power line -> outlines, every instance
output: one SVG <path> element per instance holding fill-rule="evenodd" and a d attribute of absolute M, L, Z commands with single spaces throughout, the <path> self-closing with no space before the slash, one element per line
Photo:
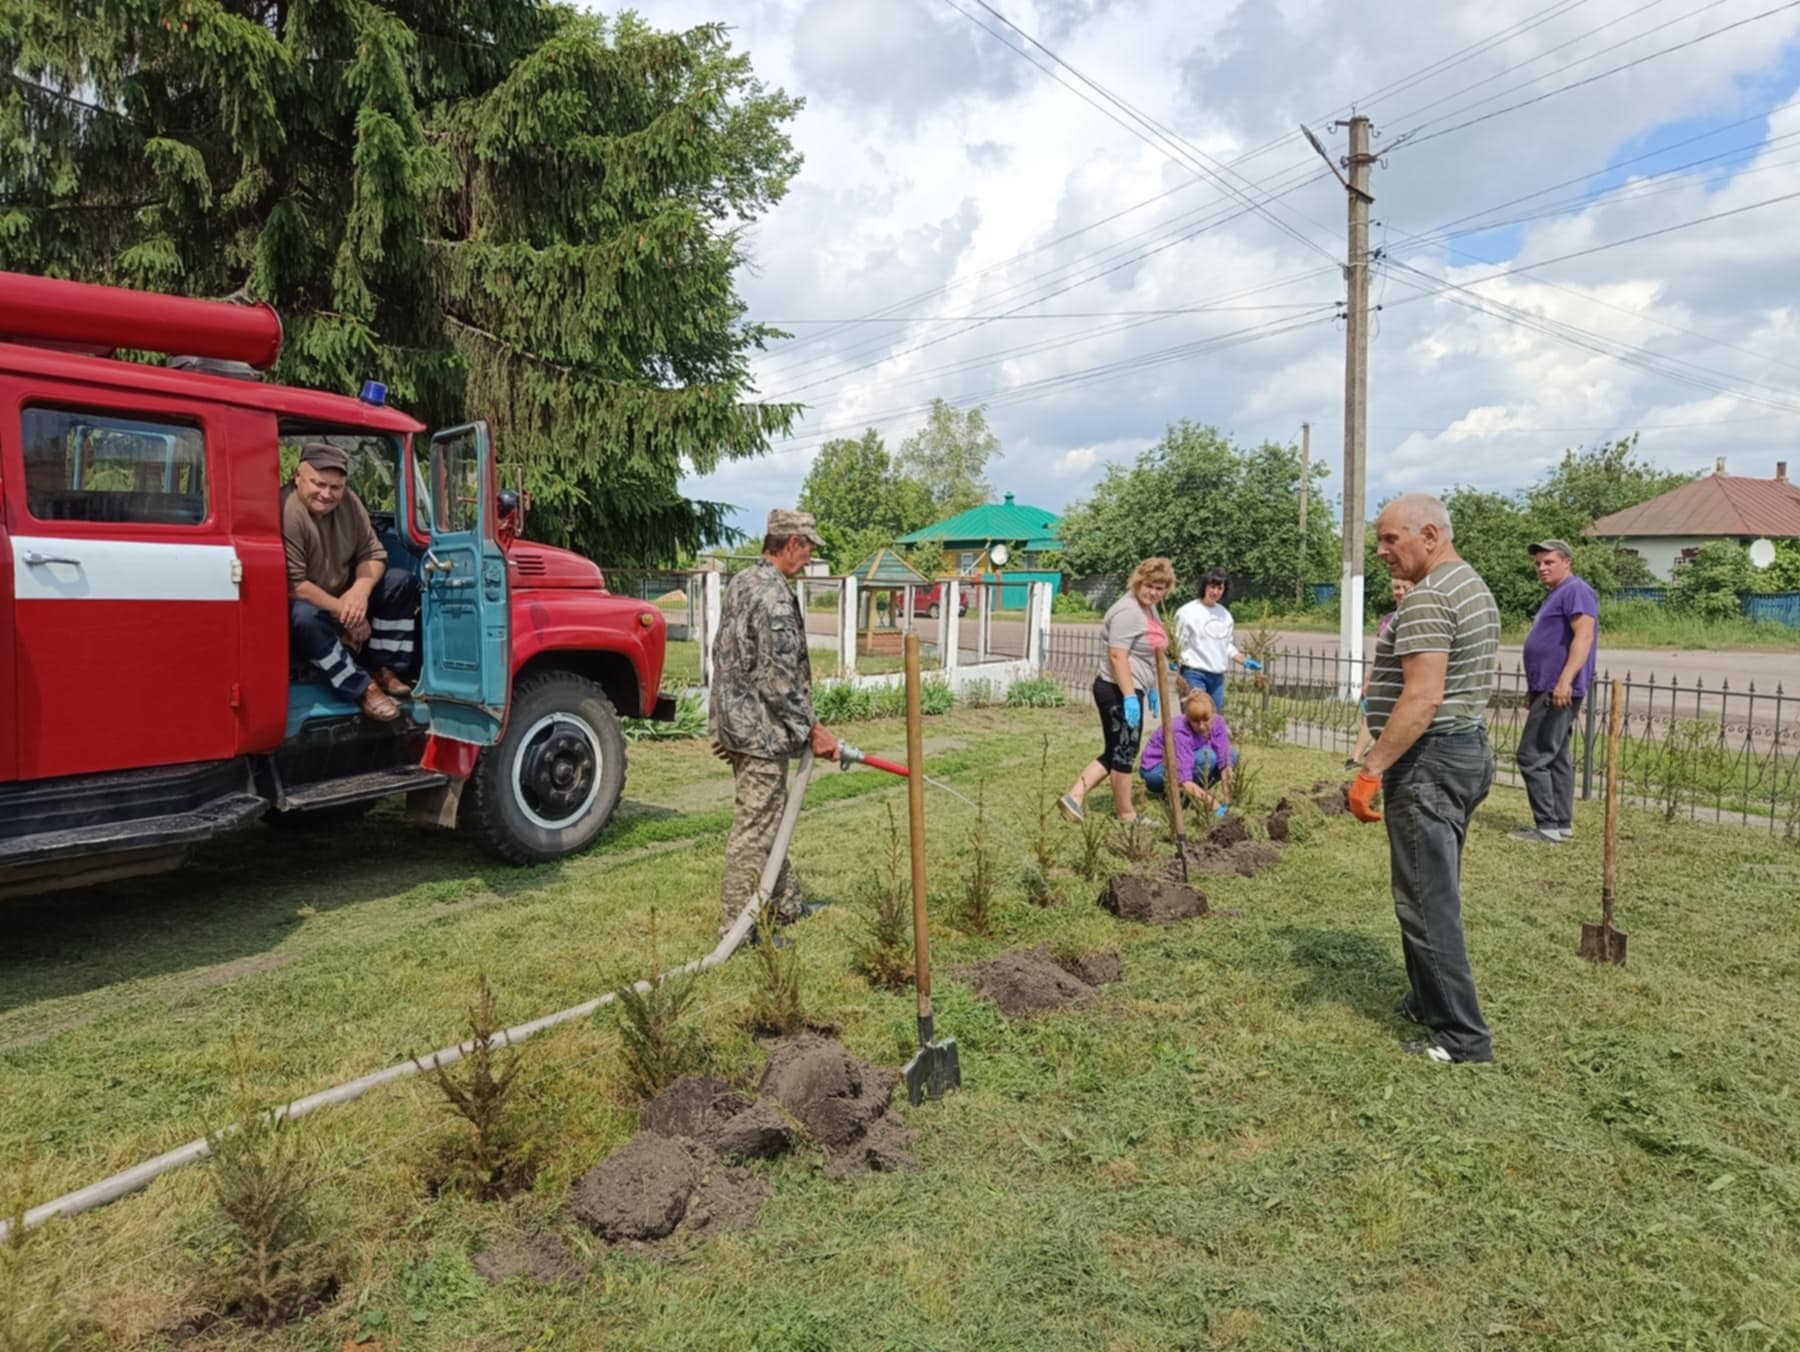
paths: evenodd
<path fill-rule="evenodd" d="M 1317 302 L 1255 305 L 1203 305 L 1157 309 L 1025 313 L 1007 312 L 988 314 L 895 316 L 865 318 L 781 318 L 759 319 L 752 322 L 769 325 L 884 323 L 988 322 L 1002 320 L 1108 319 L 1130 317 L 1161 317 L 1221 311 L 1258 311 L 1314 308 Z"/>
<path fill-rule="evenodd" d="M 1412 148 L 1492 119 L 1544 101 L 1571 90 L 1581 88 L 1672 53 L 1690 48 L 1712 38 L 1780 13 L 1800 6 L 1800 0 L 1788 0 L 1782 4 L 1608 69 L 1431 133 L 1424 136 L 1408 136 L 1407 143 Z M 1712 4 L 1702 8 L 1710 8 L 1724 0 L 1713 0 Z"/>

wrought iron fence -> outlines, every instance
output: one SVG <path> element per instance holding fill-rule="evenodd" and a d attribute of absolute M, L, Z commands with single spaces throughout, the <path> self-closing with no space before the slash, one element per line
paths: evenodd
<path fill-rule="evenodd" d="M 1620 791 L 1630 800 L 1674 818 L 1748 824 L 1800 841 L 1800 698 L 1777 683 L 1773 689 L 1673 680 L 1627 672 L 1621 680 Z M 1277 653 L 1260 679 L 1239 675 L 1228 684 L 1226 716 L 1235 736 L 1250 740 L 1281 741 L 1349 754 L 1362 730 L 1359 703 L 1342 695 L 1345 688 L 1361 690 L 1366 663 L 1351 672 L 1335 652 L 1296 650 Z M 1588 800 L 1604 793 L 1612 676 L 1603 672 L 1580 712 L 1572 742 L 1578 797 Z M 1487 717 L 1501 782 L 1521 784 L 1514 756 L 1529 708 L 1529 693 L 1521 668 L 1501 671 Z M 1105 653 L 1096 628 L 1052 626 L 1047 671 L 1073 697 L 1086 696 Z"/>

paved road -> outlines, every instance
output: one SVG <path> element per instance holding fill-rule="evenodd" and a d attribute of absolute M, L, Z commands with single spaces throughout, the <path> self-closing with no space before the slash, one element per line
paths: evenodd
<path fill-rule="evenodd" d="M 1779 683 L 1788 695 L 1800 694 L 1800 650 L 1714 651 L 1668 649 L 1618 649 L 1607 646 L 1602 635 L 1601 668 L 1615 675 L 1645 682 L 1652 674 L 1660 685 L 1673 678 L 1685 687 L 1701 680 L 1712 690 L 1728 682 L 1734 691 L 1746 690 L 1753 682 L 1758 692 L 1772 692 Z M 1097 644 L 1097 623 L 1057 623 L 1052 626 L 1053 663 L 1060 667 L 1068 664 Z M 1335 659 L 1338 651 L 1337 635 L 1311 631 L 1283 631 L 1278 640 L 1284 652 Z M 997 654 L 1023 655 L 1024 627 L 1021 621 L 997 620 L 992 625 L 992 645 Z M 835 616 L 818 613 L 807 616 L 809 632 L 822 635 L 835 634 Z M 966 618 L 960 623 L 962 649 L 972 652 L 976 642 L 976 621 Z M 1521 649 L 1515 645 L 1501 646 L 1502 670 L 1513 670 L 1521 661 Z M 922 637 L 935 638 L 936 622 L 921 616 L 919 621 Z"/>

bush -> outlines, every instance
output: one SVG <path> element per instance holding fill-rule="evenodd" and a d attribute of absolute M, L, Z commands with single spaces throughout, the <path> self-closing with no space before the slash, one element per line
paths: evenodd
<path fill-rule="evenodd" d="M 1740 614 L 1739 594 L 1757 589 L 1759 579 L 1744 550 L 1732 541 L 1716 540 L 1702 546 L 1693 558 L 1677 568 L 1670 590 L 1670 600 L 1675 607 L 1712 619 L 1733 619 Z"/>
<path fill-rule="evenodd" d="M 926 679 L 921 686 L 921 703 L 922 713 L 927 716 L 936 716 L 950 713 L 956 702 L 956 696 L 946 680 L 940 679 Z"/>
<path fill-rule="evenodd" d="M 858 687 L 848 682 L 830 682 L 819 685 L 814 691 L 814 712 L 819 722 L 829 725 L 865 720 L 874 714 L 874 696 L 870 690 Z"/>
<path fill-rule="evenodd" d="M 1084 596 L 1072 593 L 1059 593 L 1053 598 L 1052 615 L 1076 618 L 1085 618 L 1094 616 L 1100 613 Z"/>
<path fill-rule="evenodd" d="M 957 697 L 963 705 L 969 708 L 985 708 L 996 704 L 996 690 L 993 682 L 986 679 L 966 681 Z"/>
<path fill-rule="evenodd" d="M 871 716 L 883 718 L 905 718 L 907 705 L 906 691 L 903 684 L 895 684 L 878 688 L 872 692 L 872 702 Z M 923 705 L 923 692 L 920 700 Z"/>
<path fill-rule="evenodd" d="M 1007 692 L 1006 703 L 1009 707 L 1047 708 L 1062 707 L 1066 702 L 1066 698 L 1060 685 L 1052 679 L 1039 677 L 1013 683 Z"/>

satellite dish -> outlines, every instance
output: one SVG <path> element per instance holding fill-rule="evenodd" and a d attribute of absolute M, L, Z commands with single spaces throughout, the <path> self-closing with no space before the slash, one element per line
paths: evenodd
<path fill-rule="evenodd" d="M 989 551 L 989 558 L 992 565 L 997 568 L 1003 567 L 1009 562 L 1010 552 L 1005 544 L 995 544 Z"/>
<path fill-rule="evenodd" d="M 1776 557 L 1776 548 L 1768 538 L 1759 538 L 1749 545 L 1747 553 L 1750 563 L 1758 569 L 1765 569 L 1772 565 Z"/>

